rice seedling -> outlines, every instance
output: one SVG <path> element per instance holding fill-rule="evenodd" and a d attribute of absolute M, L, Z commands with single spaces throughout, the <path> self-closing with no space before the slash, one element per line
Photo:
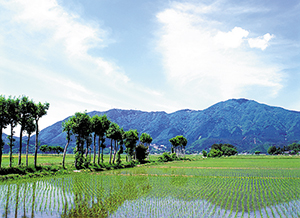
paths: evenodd
<path fill-rule="evenodd" d="M 46 178 L 0 182 L 0 215 L 5 217 L 45 215 L 67 217 L 83 216 L 116 217 L 204 217 L 299 217 L 300 199 L 300 189 L 299 185 L 300 177 L 299 170 L 287 162 L 295 159 L 284 159 L 284 164 L 291 168 L 275 167 L 269 170 L 260 166 L 266 160 L 260 158 L 259 167 L 242 169 L 232 166 L 242 161 L 237 159 L 226 159 L 212 164 L 211 168 L 198 166 L 206 161 L 183 162 L 183 166 L 178 167 L 178 163 L 166 164 L 153 166 L 94 173 L 85 173 Z M 230 167 L 219 167 L 220 163 L 228 162 L 233 161 Z"/>

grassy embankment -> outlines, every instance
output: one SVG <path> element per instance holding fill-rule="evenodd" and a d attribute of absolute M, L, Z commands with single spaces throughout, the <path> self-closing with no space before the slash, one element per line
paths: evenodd
<path fill-rule="evenodd" d="M 0 169 L 0 180 L 14 179 L 32 177 L 38 177 L 50 175 L 65 174 L 69 174 L 76 170 L 74 164 L 75 154 L 67 154 L 65 161 L 65 169 L 63 169 L 62 164 L 62 154 L 58 155 L 52 154 L 38 154 L 38 166 L 34 169 L 34 155 L 29 155 L 29 165 L 27 168 L 25 165 L 26 160 L 24 154 L 22 157 L 22 165 L 18 167 L 18 155 L 16 154 L 13 155 L 13 163 L 11 169 L 9 166 L 9 155 L 5 153 L 2 157 L 2 169 Z M 113 164 L 109 165 L 109 155 L 104 155 L 104 164 L 95 164 L 91 164 L 84 169 L 81 169 L 81 171 L 99 171 L 123 168 L 133 167 L 140 163 L 134 162 L 130 163 L 126 162 L 126 155 L 122 154 L 121 157 L 121 165 Z M 158 161 L 158 155 L 150 155 L 148 162 L 153 163 Z M 93 162 L 93 155 L 91 158 L 91 163 Z M 97 163 L 97 156 L 96 158 L 96 163 Z"/>
<path fill-rule="evenodd" d="M 200 155 L 185 155 L 193 162 L 187 161 L 176 161 L 171 164 L 158 162 L 158 157 L 161 155 L 150 155 L 148 165 L 161 165 L 162 167 L 183 168 L 193 168 L 218 170 L 219 169 L 253 169 L 251 170 L 260 169 L 272 169 L 274 170 L 282 168 L 287 169 L 300 169 L 300 156 L 270 156 L 260 155 L 258 156 L 254 155 L 225 157 L 219 158 L 204 158 Z M 33 156 L 29 155 L 29 167 L 25 167 L 25 156 L 22 156 L 22 160 L 23 166 L 19 167 L 17 165 L 18 156 L 14 155 L 13 167 L 9 169 L 9 156 L 5 154 L 2 159 L 2 168 L 0 171 L 0 180 L 34 177 L 62 174 L 69 174 L 76 170 L 74 166 L 74 155 L 69 153 L 66 157 L 66 169 L 62 169 L 62 155 L 44 155 L 38 154 L 38 168 L 33 168 Z M 133 167 L 139 163 L 130 164 L 126 162 L 126 155 L 121 155 L 122 165 L 109 165 L 109 155 L 104 155 L 104 164 L 99 166 L 91 164 L 88 168 L 80 170 L 83 171 L 99 171 L 122 168 Z"/>

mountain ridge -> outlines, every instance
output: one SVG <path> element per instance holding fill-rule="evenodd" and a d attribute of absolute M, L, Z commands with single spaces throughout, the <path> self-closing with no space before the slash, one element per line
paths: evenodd
<path fill-rule="evenodd" d="M 269 144 L 272 145 L 286 145 L 293 142 L 298 142 L 300 137 L 300 112 L 259 103 L 253 100 L 241 98 L 239 99 L 231 99 L 219 102 L 203 110 L 196 110 L 184 109 L 170 113 L 167 113 L 163 111 L 151 112 L 136 110 L 111 109 L 106 111 L 92 111 L 88 113 L 90 116 L 106 114 L 111 121 L 116 123 L 125 130 L 133 129 L 137 129 L 139 133 L 146 132 L 152 136 L 153 140 L 153 144 L 164 145 L 169 149 L 171 145 L 168 140 L 177 135 L 184 135 L 188 140 L 187 150 L 191 152 L 200 151 L 203 149 L 207 149 L 214 143 L 229 143 L 235 145 L 239 151 L 248 151 L 259 145 Z M 66 134 L 62 132 L 61 123 L 70 117 L 61 120 L 41 131 L 39 137 L 41 144 L 58 145 L 64 146 L 66 142 Z M 68 152 L 72 152 L 75 145 L 75 139 L 74 136 Z M 33 141 L 36 136 L 32 136 Z"/>

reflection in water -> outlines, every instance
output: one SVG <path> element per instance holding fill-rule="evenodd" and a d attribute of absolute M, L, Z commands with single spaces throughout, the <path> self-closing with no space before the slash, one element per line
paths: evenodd
<path fill-rule="evenodd" d="M 5 217 L 126 217 L 180 217 L 277 217 L 299 217 L 300 200 L 299 191 L 299 178 L 258 178 L 252 177 L 230 178 L 215 178 L 198 176 L 190 177 L 184 175 L 182 169 L 178 175 L 172 168 L 176 176 L 166 175 L 166 169 L 163 176 L 147 176 L 147 171 L 138 171 L 139 175 L 127 175 L 125 171 L 116 171 L 112 174 L 88 175 L 86 174 L 57 178 L 0 183 L 0 216 Z"/>

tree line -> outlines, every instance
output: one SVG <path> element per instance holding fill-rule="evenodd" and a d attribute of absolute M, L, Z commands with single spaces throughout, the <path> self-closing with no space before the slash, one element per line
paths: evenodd
<path fill-rule="evenodd" d="M 97 164 L 103 163 L 103 149 L 107 146 L 103 145 L 106 139 L 110 139 L 110 149 L 109 164 L 121 164 L 121 155 L 124 151 L 123 145 L 126 147 L 125 152 L 127 155 L 127 161 L 135 160 L 142 161 L 146 158 L 149 153 L 148 150 L 149 146 L 152 141 L 152 137 L 146 133 L 142 133 L 140 137 L 138 131 L 132 129 L 125 131 L 116 123 L 110 121 L 106 115 L 99 116 L 98 114 L 91 117 L 85 112 L 77 112 L 71 117 L 63 123 L 62 122 L 63 132 L 66 132 L 66 136 L 67 142 L 64 149 L 62 165 L 65 167 L 65 158 L 68 146 L 71 140 L 71 136 L 75 134 L 76 144 L 74 152 L 75 154 L 75 160 L 74 164 L 77 169 L 82 168 L 83 166 L 87 167 L 91 162 L 92 157 L 92 145 L 93 147 L 93 164 L 96 164 L 96 158 L 97 160 Z M 140 141 L 139 145 L 136 143 Z"/>
<path fill-rule="evenodd" d="M 44 153 L 54 153 L 59 154 L 63 152 L 65 150 L 60 146 L 53 146 L 44 145 L 40 146 L 39 150 Z"/>
<path fill-rule="evenodd" d="M 208 154 L 204 149 L 202 152 L 204 157 L 214 157 L 229 156 L 236 155 L 238 152 L 236 147 L 230 144 L 225 144 L 219 143 L 221 144 L 214 144 L 212 145 L 210 150 Z"/>
<path fill-rule="evenodd" d="M 8 135 L 9 142 L 8 144 L 10 148 L 9 155 L 9 166 L 12 167 L 12 148 L 14 144 L 15 139 L 13 137 L 15 132 L 14 129 L 17 125 L 20 125 L 20 135 L 19 152 L 18 165 L 22 165 L 21 153 L 22 155 L 22 141 L 23 133 L 26 132 L 28 136 L 27 144 L 26 149 L 26 166 L 28 166 L 28 153 L 30 136 L 35 132 L 36 137 L 35 138 L 34 167 L 38 166 L 37 165 L 38 137 L 39 129 L 38 123 L 40 118 L 47 114 L 47 110 L 49 109 L 49 103 L 42 103 L 40 102 L 36 103 L 31 99 L 29 97 L 25 96 L 14 97 L 10 96 L 7 99 L 4 95 L 0 95 L 0 156 L 0 169 L 2 162 L 2 152 L 4 144 L 2 137 L 3 130 L 9 126 L 11 127 L 10 135 Z"/>
<path fill-rule="evenodd" d="M 267 151 L 267 153 L 271 155 L 275 155 L 282 154 L 286 152 L 290 154 L 296 154 L 300 152 L 300 144 L 298 143 L 293 143 L 287 146 L 280 147 L 276 147 L 275 145 L 269 147 Z"/>

